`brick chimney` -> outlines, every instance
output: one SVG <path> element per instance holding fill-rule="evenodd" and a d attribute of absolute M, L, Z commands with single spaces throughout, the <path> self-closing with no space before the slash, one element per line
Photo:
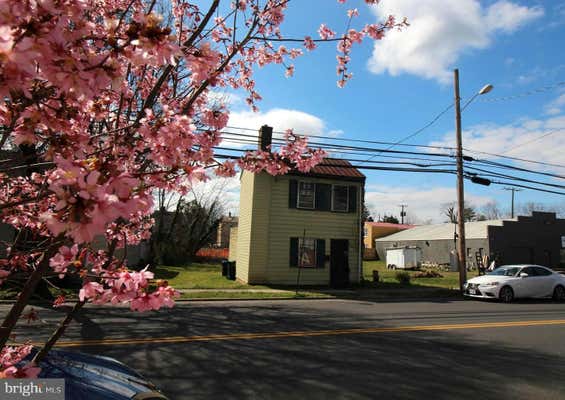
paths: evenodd
<path fill-rule="evenodd" d="M 267 151 L 271 151 L 267 147 L 270 146 L 272 142 L 272 138 L 273 128 L 267 125 L 263 125 L 259 130 L 258 144 L 259 150 Z"/>

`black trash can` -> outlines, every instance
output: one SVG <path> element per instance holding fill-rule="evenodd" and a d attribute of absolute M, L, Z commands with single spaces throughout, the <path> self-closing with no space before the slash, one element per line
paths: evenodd
<path fill-rule="evenodd" d="M 236 278 L 236 262 L 228 262 L 228 273 L 227 278 L 230 280 L 235 280 Z"/>
<path fill-rule="evenodd" d="M 227 260 L 223 260 L 221 261 L 222 269 L 222 276 L 225 276 L 225 278 L 228 274 L 228 265 L 229 261 Z"/>

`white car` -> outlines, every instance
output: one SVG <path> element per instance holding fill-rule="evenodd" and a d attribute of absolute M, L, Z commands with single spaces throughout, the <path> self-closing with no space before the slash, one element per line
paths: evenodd
<path fill-rule="evenodd" d="M 471 279 L 464 284 L 464 295 L 476 298 L 498 299 L 504 302 L 510 302 L 517 298 L 540 298 L 551 297 L 557 301 L 565 301 L 565 276 L 550 269 L 542 266 L 534 265 L 508 265 L 500 267 L 485 275 L 476 277 Z"/>

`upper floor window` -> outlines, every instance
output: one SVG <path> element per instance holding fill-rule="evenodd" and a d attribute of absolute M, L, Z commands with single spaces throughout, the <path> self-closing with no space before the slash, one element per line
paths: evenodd
<path fill-rule="evenodd" d="M 302 208 L 313 209 L 315 208 L 315 183 L 301 181 L 299 182 L 298 199 L 298 208 Z"/>
<path fill-rule="evenodd" d="M 348 211 L 349 191 L 349 187 L 340 185 L 332 185 L 332 211 L 346 212 Z"/>
<path fill-rule="evenodd" d="M 305 180 L 297 180 L 291 179 L 289 182 L 289 191 L 288 202 L 289 208 L 295 208 L 322 211 L 328 211 L 348 213 L 357 213 L 358 191 L 358 187 L 354 185 L 337 184 L 333 185 L 328 183 L 316 182 Z"/>

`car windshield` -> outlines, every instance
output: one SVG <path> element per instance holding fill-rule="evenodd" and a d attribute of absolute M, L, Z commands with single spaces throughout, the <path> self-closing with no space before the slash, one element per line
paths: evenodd
<path fill-rule="evenodd" d="M 522 267 L 500 267 L 489 273 L 486 275 L 506 276 L 516 276 L 516 275 L 521 268 Z"/>

